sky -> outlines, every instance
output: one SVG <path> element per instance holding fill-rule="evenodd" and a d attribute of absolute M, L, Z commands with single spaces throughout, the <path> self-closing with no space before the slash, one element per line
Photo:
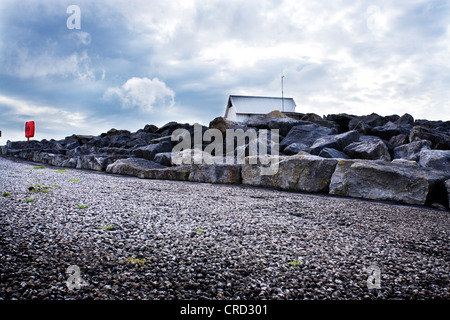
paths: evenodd
<path fill-rule="evenodd" d="M 207 124 L 217 116 L 223 116 L 229 95 L 281 96 L 281 76 L 284 76 L 284 96 L 295 98 L 297 112 L 324 115 L 335 113 L 388 115 L 410 113 L 415 119 L 450 120 L 450 1 L 410 0 L 314 0 L 228 0 L 224 1 L 206 0 L 124 1 L 64 0 L 0 0 L 0 146 L 8 141 L 24 140 L 25 121 L 36 121 L 36 140 L 62 139 L 73 134 L 87 134 L 98 135 L 112 128 L 136 131 L 148 124 L 161 126 L 170 121 Z"/>

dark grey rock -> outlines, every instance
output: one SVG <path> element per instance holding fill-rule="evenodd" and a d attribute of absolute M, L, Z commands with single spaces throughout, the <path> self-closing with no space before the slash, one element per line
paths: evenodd
<path fill-rule="evenodd" d="M 435 149 L 450 150 L 450 132 L 443 132 L 439 130 L 430 128 L 423 126 L 414 126 L 410 133 L 410 140 L 411 142 L 419 140 L 428 140 L 432 142 L 432 148 Z"/>
<path fill-rule="evenodd" d="M 313 144 L 308 151 L 310 153 L 314 155 L 319 155 L 323 148 L 331 148 L 342 151 L 345 147 L 354 142 L 359 141 L 360 135 L 357 130 L 353 130 L 341 134 L 325 136 L 318 139 Z"/>
<path fill-rule="evenodd" d="M 153 160 L 156 154 L 161 153 L 167 152 L 171 152 L 173 145 L 170 141 L 164 141 L 157 144 L 153 144 L 143 147 L 138 148 L 133 151 L 134 156 L 139 158 L 143 158 L 149 160 Z"/>
<path fill-rule="evenodd" d="M 388 148 L 385 143 L 381 140 L 377 140 L 372 140 L 356 142 L 352 143 L 342 150 L 353 159 L 364 159 L 377 160 L 390 161 L 391 157 Z"/>
<path fill-rule="evenodd" d="M 160 153 L 156 154 L 153 161 L 162 165 L 167 166 L 172 166 L 171 157 L 171 152 L 162 152 L 164 153 Z"/>
<path fill-rule="evenodd" d="M 450 173 L 450 150 L 425 150 L 420 151 L 420 157 L 419 164 L 423 167 L 431 168 L 435 170 L 438 170 Z"/>
<path fill-rule="evenodd" d="M 409 142 L 409 134 L 398 134 L 400 135 L 394 136 L 389 140 L 389 145 L 393 146 L 391 147 L 393 148 L 398 147 L 402 145 L 410 143 Z"/>
<path fill-rule="evenodd" d="M 419 153 L 423 150 L 427 149 L 431 149 L 431 142 L 427 140 L 419 140 L 421 141 L 416 141 L 403 145 L 394 148 L 393 154 L 393 158 L 396 159 L 404 159 L 412 161 L 419 161 Z"/>
<path fill-rule="evenodd" d="M 338 133 L 342 132 L 341 126 L 338 124 L 332 121 L 323 118 L 316 114 L 312 113 L 306 113 L 301 119 L 302 121 L 306 121 L 318 124 L 325 127 L 335 129 Z"/>
<path fill-rule="evenodd" d="M 286 153 L 285 149 L 292 144 L 296 143 L 298 147 L 301 151 L 305 151 L 312 146 L 315 141 L 320 138 L 329 135 L 336 134 L 337 130 L 321 126 L 313 123 L 308 123 L 310 124 L 298 125 L 293 127 L 286 136 L 280 143 L 280 151 Z"/>
<path fill-rule="evenodd" d="M 357 130 L 361 133 L 366 133 L 369 128 L 377 127 L 378 126 L 382 126 L 388 122 L 386 118 L 379 115 L 375 113 L 372 113 L 372 114 L 364 116 L 359 116 L 352 118 L 349 122 L 349 130 Z"/>
<path fill-rule="evenodd" d="M 241 184 L 241 166 L 232 164 L 213 164 L 209 165 L 205 164 L 198 165 L 194 164 L 192 167 L 189 177 L 189 181 L 198 182 L 212 183 L 229 184 Z"/>
<path fill-rule="evenodd" d="M 426 205 L 430 205 L 436 202 L 441 203 L 446 202 L 442 195 L 442 187 L 443 183 L 450 175 L 440 174 L 432 170 L 426 169 L 416 166 L 392 163 L 388 162 L 355 160 L 340 160 L 331 179 L 330 188 L 330 194 L 360 198 L 379 200 L 397 201 L 411 204 Z"/>
<path fill-rule="evenodd" d="M 349 121 L 357 116 L 351 115 L 350 115 L 343 113 L 339 113 L 341 114 L 331 114 L 326 116 L 326 120 L 330 121 L 334 121 L 336 123 L 341 127 L 341 131 L 344 132 L 349 131 Z"/>
<path fill-rule="evenodd" d="M 320 157 L 327 158 L 332 158 L 347 159 L 351 158 L 348 155 L 341 151 L 331 148 L 324 148 L 320 151 L 319 155 Z"/>

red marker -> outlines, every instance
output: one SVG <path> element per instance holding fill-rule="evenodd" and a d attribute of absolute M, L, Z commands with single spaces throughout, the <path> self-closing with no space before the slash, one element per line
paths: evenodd
<path fill-rule="evenodd" d="M 33 121 L 28 121 L 30 122 L 26 122 L 25 127 L 25 137 L 27 137 L 29 142 L 30 137 L 34 137 L 35 131 L 35 122 Z"/>

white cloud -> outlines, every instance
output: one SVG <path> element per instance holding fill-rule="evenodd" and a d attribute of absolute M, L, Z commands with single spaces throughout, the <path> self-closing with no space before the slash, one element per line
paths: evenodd
<path fill-rule="evenodd" d="M 72 33 L 72 34 L 75 39 L 77 44 L 80 45 L 80 44 L 85 45 L 90 45 L 91 41 L 91 36 L 89 33 L 82 31 L 76 31 Z"/>
<path fill-rule="evenodd" d="M 91 61 L 86 51 L 79 53 L 76 52 L 70 55 L 61 57 L 49 52 L 44 52 L 37 55 L 31 53 L 29 49 L 25 48 L 17 49 L 15 58 L 13 62 L 6 66 L 6 71 L 10 74 L 25 79 L 34 78 L 59 77 L 65 78 L 69 77 L 81 80 L 92 80 L 96 78 L 93 70 L 90 65 Z"/>
<path fill-rule="evenodd" d="M 104 95 L 104 99 L 112 99 L 116 98 L 120 101 L 122 108 L 126 109 L 139 108 L 141 111 L 148 112 L 152 111 L 156 107 L 173 107 L 174 103 L 175 94 L 173 90 L 167 87 L 165 83 L 157 78 L 150 79 L 145 77 L 141 78 L 133 77 L 125 82 L 121 87 L 108 88 Z"/>

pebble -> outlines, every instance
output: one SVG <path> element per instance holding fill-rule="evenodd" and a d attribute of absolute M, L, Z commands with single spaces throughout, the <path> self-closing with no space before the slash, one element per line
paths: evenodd
<path fill-rule="evenodd" d="M 450 222 L 449 211 L 421 207 L 247 187 L 242 185 L 219 185 L 174 181 L 148 180 L 82 170 L 70 169 L 62 173 L 50 165 L 45 169 L 32 169 L 37 164 L 0 157 L 0 299 L 298 299 L 409 299 L 450 298 L 448 287 L 450 270 L 449 238 Z M 367 282 L 371 265 L 380 268 L 381 289 L 368 289 Z M 71 276 L 80 276 L 79 288 L 68 288 L 67 282 Z M 48 193 L 30 192 L 29 186 L 50 186 Z M 68 266 L 79 266 L 79 275 L 66 273 Z"/>

